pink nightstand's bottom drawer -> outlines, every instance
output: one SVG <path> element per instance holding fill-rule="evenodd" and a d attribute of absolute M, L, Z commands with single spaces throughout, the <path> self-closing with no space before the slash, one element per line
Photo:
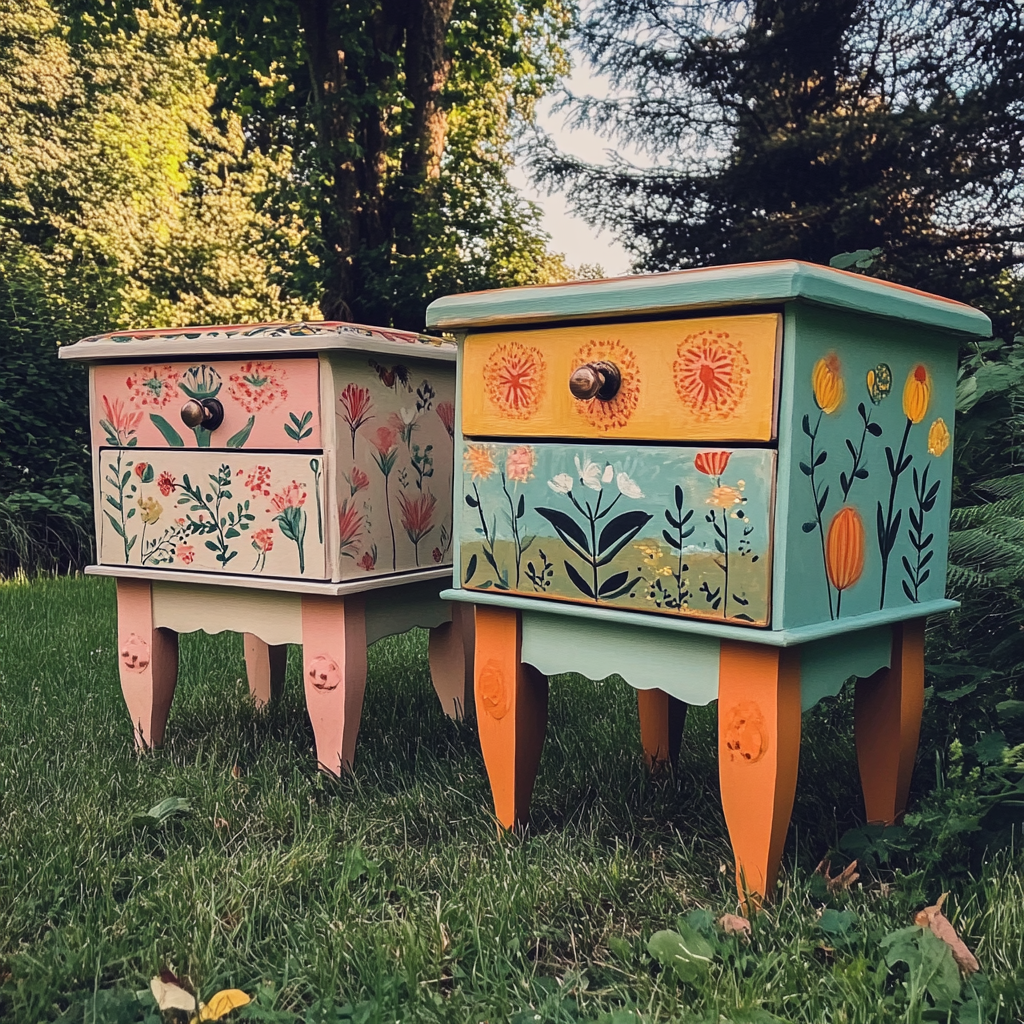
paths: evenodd
<path fill-rule="evenodd" d="M 324 537 L 325 485 L 322 454 L 256 454 L 241 452 L 120 449 L 102 448 L 98 450 L 100 485 L 99 561 L 104 564 L 324 580 L 327 576 Z"/>

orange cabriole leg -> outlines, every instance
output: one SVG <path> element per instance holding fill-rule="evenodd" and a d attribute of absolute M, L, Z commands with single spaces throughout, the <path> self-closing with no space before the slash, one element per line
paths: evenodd
<path fill-rule="evenodd" d="M 263 707 L 272 701 L 279 699 L 283 691 L 287 658 L 287 645 L 269 645 L 254 634 L 244 633 L 244 654 L 250 693 L 257 707 Z"/>
<path fill-rule="evenodd" d="M 637 696 L 642 748 L 646 765 L 652 772 L 677 763 L 685 722 L 687 707 L 685 703 L 657 688 L 637 690 Z"/>
<path fill-rule="evenodd" d="M 921 618 L 893 624 L 891 667 L 877 672 L 868 679 L 857 679 L 854 704 L 856 748 L 867 819 L 871 823 L 892 824 L 901 818 L 905 810 L 918 745 L 924 698 L 924 638 L 925 620 Z"/>
<path fill-rule="evenodd" d="M 526 823 L 546 729 L 548 708 L 548 680 L 537 669 L 521 662 L 522 627 L 520 612 L 504 608 L 477 606 L 475 612 L 475 697 L 478 731 L 498 822 L 506 829 Z"/>
<path fill-rule="evenodd" d="M 166 724 L 176 685 L 178 666 L 178 637 L 174 631 L 154 627 L 151 584 L 147 581 L 118 579 L 116 583 L 117 601 L 118 659 L 121 687 L 133 726 L 136 746 L 140 748 L 158 747 L 162 744 Z"/>
<path fill-rule="evenodd" d="M 719 766 L 722 804 L 736 862 L 737 882 L 741 901 L 747 910 L 756 909 L 772 891 L 776 882 L 795 796 L 801 729 L 801 704 L 798 648 L 778 648 L 749 642 L 721 641 L 718 712 Z"/>
<path fill-rule="evenodd" d="M 451 606 L 452 620 L 429 630 L 428 655 L 432 682 L 445 714 L 454 719 L 463 719 L 472 700 L 474 648 L 474 619 L 472 606 L 453 601 Z"/>
<path fill-rule="evenodd" d="M 367 668 L 364 604 L 361 596 L 333 598 L 303 596 L 302 602 L 303 678 L 307 709 L 313 727 L 318 764 L 325 770 L 337 776 L 352 768 L 364 697 Z"/>

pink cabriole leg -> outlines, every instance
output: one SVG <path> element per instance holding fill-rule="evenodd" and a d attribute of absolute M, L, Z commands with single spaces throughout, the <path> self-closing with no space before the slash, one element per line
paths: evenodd
<path fill-rule="evenodd" d="M 279 699 L 283 691 L 287 657 L 287 645 L 269 645 L 254 634 L 244 633 L 244 653 L 249 687 L 251 695 L 257 707 L 263 707 L 273 700 Z"/>
<path fill-rule="evenodd" d="M 151 584 L 147 581 L 117 579 L 118 640 L 118 662 L 121 687 L 134 729 L 135 742 L 138 748 L 159 747 L 163 741 L 165 727 L 174 693 L 178 668 L 178 637 L 174 631 L 153 626 L 152 597 Z"/>
<path fill-rule="evenodd" d="M 429 635 L 428 653 L 432 682 L 445 714 L 456 720 L 464 718 L 468 709 L 473 705 L 474 616 L 472 607 L 453 601 L 451 622 L 432 628 Z"/>
<path fill-rule="evenodd" d="M 302 597 L 303 679 L 307 708 L 315 736 L 317 759 L 323 769 L 337 776 L 352 767 L 364 696 L 367 668 L 364 604 L 361 595 L 342 598 Z"/>

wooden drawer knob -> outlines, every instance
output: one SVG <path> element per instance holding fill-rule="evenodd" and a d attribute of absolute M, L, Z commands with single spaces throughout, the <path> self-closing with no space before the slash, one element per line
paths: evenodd
<path fill-rule="evenodd" d="M 579 400 L 587 400 L 597 398 L 603 401 L 609 401 L 615 397 L 621 387 L 621 372 L 614 363 L 605 361 L 585 363 L 574 370 L 569 379 L 569 388 L 574 397 Z"/>
<path fill-rule="evenodd" d="M 184 404 L 180 411 L 181 419 L 186 426 L 192 429 L 200 427 L 212 432 L 220 426 L 224 417 L 224 410 L 222 404 L 216 399 L 211 398 L 202 400 L 191 399 Z"/>

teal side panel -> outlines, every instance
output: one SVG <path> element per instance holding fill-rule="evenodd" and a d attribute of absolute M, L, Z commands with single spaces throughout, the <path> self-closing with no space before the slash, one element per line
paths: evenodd
<path fill-rule="evenodd" d="M 774 626 L 791 628 L 937 600 L 944 596 L 951 485 L 957 341 L 934 331 L 853 314 L 841 315 L 814 306 L 791 304 L 786 316 L 786 363 L 780 432 L 779 525 L 786 532 L 778 547 L 785 559 L 776 563 L 782 618 Z"/>
<path fill-rule="evenodd" d="M 457 589 L 462 587 L 460 541 L 463 530 L 461 519 L 467 510 L 461 496 L 463 492 L 462 467 L 461 453 L 463 440 L 462 429 L 463 360 L 461 355 L 464 336 L 458 339 L 459 354 L 456 366 L 455 412 L 454 423 L 454 460 L 452 480 L 453 518 L 452 556 L 453 564 L 453 587 Z"/>
<path fill-rule="evenodd" d="M 811 642 L 800 646 L 801 707 L 804 712 L 824 698 L 837 695 L 849 677 L 868 678 L 880 669 L 891 666 L 892 626 L 884 625 Z"/>

